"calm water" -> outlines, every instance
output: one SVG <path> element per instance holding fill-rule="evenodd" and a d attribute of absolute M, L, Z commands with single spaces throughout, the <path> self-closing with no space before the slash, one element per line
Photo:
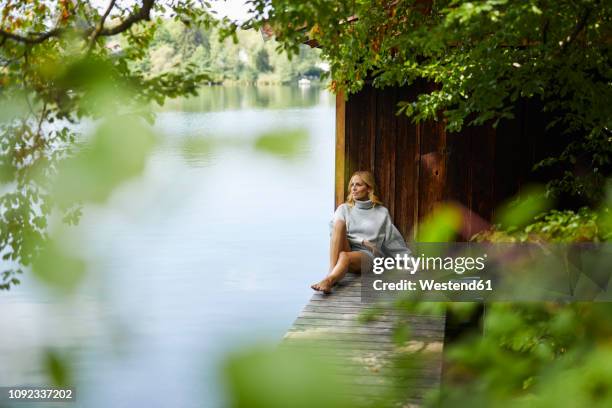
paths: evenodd
<path fill-rule="evenodd" d="M 334 124 L 333 97 L 319 88 L 270 87 L 261 89 L 231 88 L 205 88 L 198 98 L 170 103 L 159 115 L 156 126 L 162 137 L 141 178 L 122 185 L 105 207 L 87 207 L 72 244 L 90 261 L 87 279 L 74 299 L 60 300 L 27 274 L 23 284 L 8 292 L 0 292 L 0 385 L 45 384 L 39 364 L 44 348 L 53 347 L 72 356 L 79 402 L 70 406 L 99 407 L 117 406 L 124 407 L 221 407 L 223 394 L 218 367 L 226 352 L 257 341 L 279 341 L 311 294 L 308 286 L 326 270 L 329 220 L 333 211 L 333 168 Z"/>

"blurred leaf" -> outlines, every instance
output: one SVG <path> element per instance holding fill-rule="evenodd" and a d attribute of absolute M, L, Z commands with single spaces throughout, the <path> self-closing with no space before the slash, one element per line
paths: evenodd
<path fill-rule="evenodd" d="M 154 143 L 154 138 L 149 128 L 142 124 L 140 119 L 128 116 L 117 118 L 111 122 L 107 121 L 99 126 L 89 146 L 74 157 L 63 162 L 55 190 L 56 198 L 59 203 L 66 205 L 81 201 L 101 202 L 105 201 L 115 188 L 121 183 L 142 173 L 149 153 Z"/>
<path fill-rule="evenodd" d="M 583 361 L 572 367 L 553 367 L 537 388 L 537 397 L 530 401 L 529 407 L 606 407 L 612 406 L 612 350 L 608 349 L 595 350 Z"/>
<path fill-rule="evenodd" d="M 503 228 L 519 228 L 523 227 L 533 220 L 539 214 L 545 211 L 551 207 L 552 203 L 550 199 L 546 197 L 544 188 L 540 186 L 531 186 L 522 190 L 518 196 L 510 201 L 502 205 L 495 218 L 495 222 L 500 223 Z"/>
<path fill-rule="evenodd" d="M 17 92 L 9 97 L 0 94 L 0 126 L 5 122 L 10 122 L 17 118 L 20 118 L 27 114 L 29 108 L 26 100 L 27 94 L 23 92 Z"/>
<path fill-rule="evenodd" d="M 407 324 L 398 324 L 394 329 L 392 333 L 392 339 L 394 343 L 400 345 L 406 343 L 410 339 L 411 333 L 411 327 Z"/>
<path fill-rule="evenodd" d="M 55 240 L 50 240 L 43 245 L 40 255 L 34 261 L 32 268 L 34 275 L 46 284 L 63 292 L 72 292 L 85 276 L 86 268 L 85 262 L 81 259 L 69 254 L 62 248 L 58 244 Z"/>
<path fill-rule="evenodd" d="M 49 349 L 45 351 L 43 358 L 43 367 L 53 386 L 58 388 L 72 386 L 72 374 L 69 362 L 67 356 L 53 349 Z"/>
<path fill-rule="evenodd" d="M 235 408 L 332 408 L 355 407 L 350 397 L 350 387 L 342 383 L 334 372 L 332 362 L 323 359 L 306 349 L 272 349 L 259 347 L 235 353 L 228 358 L 225 364 L 225 374 L 230 394 L 230 407 Z"/>
<path fill-rule="evenodd" d="M 3 155 L 0 159 L 0 183 L 5 183 L 13 181 L 15 177 L 16 171 L 13 165 L 8 161 L 12 158 Z"/>
<path fill-rule="evenodd" d="M 433 212 L 429 215 L 418 225 L 417 238 L 417 242 L 447 242 L 452 241 L 462 226 L 462 219 L 461 210 L 451 204 L 444 204 L 435 208 Z"/>
<path fill-rule="evenodd" d="M 385 309 L 381 307 L 372 307 L 362 310 L 358 316 L 358 320 L 360 323 L 364 323 L 376 321 L 384 312 Z"/>
<path fill-rule="evenodd" d="M 279 131 L 270 132 L 260 135 L 255 142 L 255 148 L 260 151 L 272 154 L 281 157 L 294 157 L 298 155 L 308 147 L 309 137 L 307 132 L 303 130 L 281 130 Z"/>

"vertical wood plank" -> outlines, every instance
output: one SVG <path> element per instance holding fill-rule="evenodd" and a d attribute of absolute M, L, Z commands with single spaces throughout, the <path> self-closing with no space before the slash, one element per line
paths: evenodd
<path fill-rule="evenodd" d="M 470 163 L 474 158 L 472 152 L 472 133 L 470 128 L 466 128 L 459 132 L 447 133 L 446 137 L 447 149 L 447 179 L 445 197 L 446 199 L 456 201 L 467 208 L 471 207 Z"/>
<path fill-rule="evenodd" d="M 436 205 L 441 202 L 444 198 L 446 178 L 446 166 L 447 162 L 446 153 L 446 133 L 443 122 L 427 121 L 420 124 L 422 136 L 421 135 L 420 167 L 419 165 L 420 176 L 419 180 L 420 188 L 418 199 L 419 203 L 418 208 L 418 216 L 420 220 L 432 213 Z"/>
<path fill-rule="evenodd" d="M 377 146 L 376 139 L 379 117 L 377 111 L 378 100 L 380 99 L 381 90 L 375 89 L 369 80 L 365 86 L 367 87 L 370 93 L 369 101 L 370 103 L 369 109 L 367 113 L 368 123 L 368 139 L 369 151 L 368 164 L 366 169 L 370 171 L 375 175 L 377 174 L 375 161 Z"/>
<path fill-rule="evenodd" d="M 335 135 L 336 139 L 335 144 L 335 204 L 334 208 L 337 208 L 340 204 L 344 202 L 344 194 L 346 183 L 347 174 L 346 153 L 346 108 L 345 97 L 343 93 L 339 92 L 336 96 L 336 124 Z"/>
<path fill-rule="evenodd" d="M 471 200 L 469 208 L 474 213 L 485 219 L 490 220 L 496 205 L 494 194 L 495 176 L 495 162 L 496 154 L 495 150 L 496 138 L 495 130 L 490 125 L 475 127 L 470 129 L 472 140 L 472 156 L 468 163 L 471 169 L 470 177 L 471 185 Z M 477 232 L 469 227 L 466 233 L 470 236 Z"/>
<path fill-rule="evenodd" d="M 370 139 L 371 121 L 374 114 L 370 111 L 372 92 L 367 85 L 359 92 L 352 95 L 347 103 L 347 122 L 346 124 L 348 132 L 348 148 L 347 150 L 349 158 L 348 163 L 348 178 L 354 172 L 358 170 L 371 170 L 370 165 L 370 156 L 372 147 Z"/>
<path fill-rule="evenodd" d="M 395 220 L 395 170 L 397 139 L 397 121 L 395 115 L 395 108 L 397 100 L 396 92 L 395 88 L 388 88 L 384 90 L 377 90 L 376 95 L 376 115 L 377 119 L 376 124 L 375 153 L 373 156 L 375 163 L 374 167 L 378 184 L 380 197 L 384 204 L 388 209 L 393 219 Z"/>
<path fill-rule="evenodd" d="M 417 125 L 413 124 L 409 118 L 404 115 L 395 116 L 396 139 L 395 160 L 395 195 L 394 199 L 395 203 L 394 222 L 406 240 L 415 239 L 415 227 L 418 215 L 419 178 L 420 156 L 420 137 Z M 394 105 L 400 101 L 409 101 L 414 99 L 417 91 L 414 85 L 397 89 Z"/>

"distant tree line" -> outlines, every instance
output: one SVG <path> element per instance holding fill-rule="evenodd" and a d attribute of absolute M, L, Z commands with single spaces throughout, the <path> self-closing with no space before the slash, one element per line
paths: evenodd
<path fill-rule="evenodd" d="M 239 42 L 235 43 L 230 37 L 220 42 L 220 33 L 218 29 L 185 25 L 181 21 L 167 20 L 157 27 L 147 54 L 144 58 L 135 64 L 146 74 L 155 75 L 170 71 L 179 70 L 184 67 L 193 64 L 208 75 L 212 82 L 217 83 L 231 82 L 252 83 L 293 83 L 302 78 L 319 79 L 324 72 L 319 50 L 311 48 L 305 45 L 301 46 L 299 52 L 289 60 L 286 54 L 275 51 L 278 45 L 274 40 L 265 41 L 260 33 L 254 30 L 239 30 L 235 33 Z"/>

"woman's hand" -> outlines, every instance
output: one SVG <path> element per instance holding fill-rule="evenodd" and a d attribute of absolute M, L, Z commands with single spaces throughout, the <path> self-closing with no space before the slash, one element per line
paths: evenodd
<path fill-rule="evenodd" d="M 378 257 L 383 256 L 382 252 L 379 249 L 379 248 L 369 241 L 364 239 L 362 242 L 362 244 L 374 254 L 374 256 Z"/>

